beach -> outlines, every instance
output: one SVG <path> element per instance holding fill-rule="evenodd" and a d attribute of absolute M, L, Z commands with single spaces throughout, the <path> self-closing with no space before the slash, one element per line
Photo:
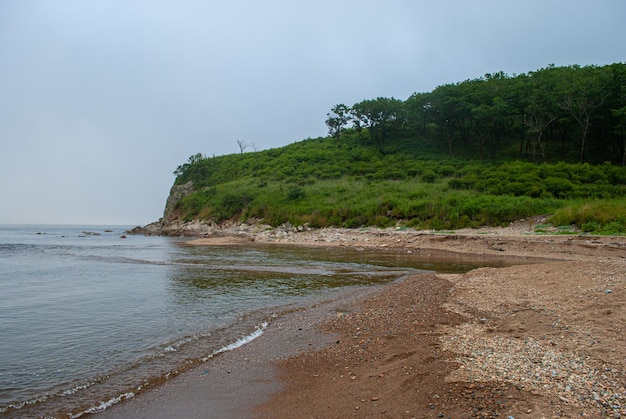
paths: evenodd
<path fill-rule="evenodd" d="M 279 313 L 260 337 L 233 351 L 223 353 L 215 359 L 95 415 L 99 418 L 115 417 L 152 418 L 166 417 L 355 418 L 381 417 L 400 418 L 504 418 L 601 417 L 618 418 L 626 416 L 626 341 L 623 328 L 626 323 L 626 238 L 534 233 L 527 223 L 519 223 L 506 228 L 437 232 L 390 229 L 280 231 L 237 226 L 212 236 L 190 241 L 190 245 L 273 243 L 301 246 L 351 246 L 358 249 L 383 247 L 398 252 L 436 252 L 473 259 L 508 258 L 516 263 L 503 268 L 481 268 L 462 274 L 419 273 L 387 285 L 367 288 L 326 301 L 314 301 L 288 313 Z"/>

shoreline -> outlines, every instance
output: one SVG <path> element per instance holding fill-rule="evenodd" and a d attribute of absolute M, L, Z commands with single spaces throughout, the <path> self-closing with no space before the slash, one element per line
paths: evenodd
<path fill-rule="evenodd" d="M 408 417 L 570 417 L 584 415 L 591 417 L 626 417 L 626 341 L 623 337 L 626 265 L 626 237 L 610 237 L 526 234 L 524 224 L 516 228 L 440 233 L 373 229 L 361 230 L 326 229 L 288 233 L 267 230 L 250 234 L 251 226 L 193 240 L 184 245 L 240 245 L 248 243 L 274 243 L 283 245 L 348 246 L 359 248 L 386 248 L 402 252 L 444 251 L 452 254 L 523 258 L 536 263 L 497 268 L 480 268 L 464 274 L 422 274 L 343 299 L 316 303 L 310 307 L 287 314 L 272 322 L 264 334 L 241 348 L 221 355 L 214 366 L 215 375 L 192 370 L 154 389 L 99 413 L 97 417 L 167 417 L 175 406 L 177 417 L 207 417 L 209 408 L 218 417 Z M 289 350 L 284 342 L 294 343 Z"/>
<path fill-rule="evenodd" d="M 382 285 L 374 285 L 339 291 L 330 296 L 313 298 L 276 316 L 260 336 L 234 350 L 223 352 L 211 359 L 135 396 L 115 404 L 103 411 L 85 415 L 89 417 L 95 415 L 96 419 L 119 418 L 206 418 L 238 418 L 254 416 L 253 411 L 285 388 L 280 379 L 280 372 L 276 364 L 280 361 L 335 344 L 338 338 L 335 334 L 324 333 L 319 329 L 322 323 L 333 318 L 342 307 L 354 306 L 363 298 L 375 294 Z"/>

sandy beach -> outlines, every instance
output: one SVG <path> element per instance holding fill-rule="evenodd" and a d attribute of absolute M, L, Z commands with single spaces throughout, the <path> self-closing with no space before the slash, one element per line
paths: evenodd
<path fill-rule="evenodd" d="M 525 223 L 502 228 L 440 232 L 365 229 L 361 230 L 325 229 L 283 234 L 278 231 L 250 231 L 249 227 L 191 241 L 191 245 L 274 243 L 313 246 L 383 247 L 396 252 L 444 252 L 461 257 L 484 258 L 512 258 L 517 264 L 501 268 L 480 268 L 464 274 L 419 274 L 391 284 L 337 297 L 331 301 L 313 301 L 297 310 L 277 316 L 263 335 L 250 343 L 96 415 L 100 418 L 235 418 L 248 417 L 271 418 L 481 418 L 626 417 L 626 339 L 623 328 L 626 323 L 626 237 L 536 234 Z"/>

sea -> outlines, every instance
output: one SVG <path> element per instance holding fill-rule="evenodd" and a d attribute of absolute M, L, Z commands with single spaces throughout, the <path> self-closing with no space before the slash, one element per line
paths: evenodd
<path fill-rule="evenodd" d="M 26 225 L 0 225 L 0 417 L 40 417 L 75 418 L 104 410 L 197 365 L 208 362 L 221 353 L 239 348 L 262 334 L 281 313 L 316 299 L 327 299 L 353 288 L 379 286 L 419 272 L 463 272 L 481 265 L 499 265 L 506 262 L 435 258 L 429 254 L 400 252 L 387 249 L 374 250 L 253 244 L 232 246 L 184 246 L 191 239 L 127 234 L 128 226 Z"/>

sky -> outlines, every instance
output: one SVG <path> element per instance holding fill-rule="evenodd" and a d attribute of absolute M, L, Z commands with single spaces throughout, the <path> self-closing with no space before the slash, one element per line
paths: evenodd
<path fill-rule="evenodd" d="M 327 136 L 326 115 L 335 104 L 351 104 L 378 97 L 405 99 L 415 92 L 429 92 L 443 84 L 459 82 L 499 71 L 514 75 L 554 65 L 602 65 L 626 61 L 626 1 L 620 0 L 436 0 L 284 0 L 203 0 L 0 0 L 0 224 L 89 224 L 144 225 L 160 219 L 174 178 L 173 171 L 195 153 L 214 156 L 241 152 L 238 142 L 252 145 L 258 150 L 280 147 L 308 138 Z"/>

